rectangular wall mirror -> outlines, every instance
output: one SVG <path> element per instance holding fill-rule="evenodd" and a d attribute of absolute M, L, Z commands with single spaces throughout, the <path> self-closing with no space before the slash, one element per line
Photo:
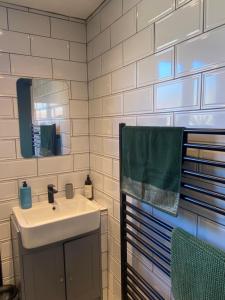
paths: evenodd
<path fill-rule="evenodd" d="M 18 107 L 20 131 L 20 139 L 21 153 L 24 158 L 41 157 L 65 155 L 70 153 L 70 131 L 69 108 L 69 100 L 70 90 L 69 83 L 65 81 L 41 79 L 20 78 L 17 82 L 17 91 Z"/>

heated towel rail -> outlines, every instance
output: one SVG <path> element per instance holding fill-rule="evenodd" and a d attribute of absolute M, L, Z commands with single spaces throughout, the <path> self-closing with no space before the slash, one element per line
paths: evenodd
<path fill-rule="evenodd" d="M 141 299 L 158 300 L 163 300 L 164 298 L 138 271 L 128 260 L 128 247 L 131 246 L 135 251 L 154 265 L 167 276 L 170 277 L 170 248 L 171 234 L 173 227 L 153 215 L 132 201 L 126 198 L 130 196 L 128 193 L 124 193 L 120 186 L 120 206 L 121 210 L 120 214 L 121 248 L 121 285 L 122 299 L 143 300 Z M 211 212 L 225 216 L 225 208 L 213 203 L 212 199 L 225 200 L 225 194 L 211 190 L 210 188 L 203 187 L 205 182 L 211 184 L 225 184 L 225 176 L 219 176 L 212 174 L 208 174 L 199 166 L 211 166 L 217 168 L 225 168 L 225 162 L 197 157 L 189 156 L 187 150 L 190 149 L 225 152 L 225 146 L 211 143 L 207 144 L 193 142 L 189 142 L 189 135 L 213 135 L 218 136 L 225 135 L 225 129 L 185 129 L 184 133 L 183 150 L 182 189 L 180 197 L 183 201 L 189 203 L 195 207 L 199 207 Z M 123 162 L 122 159 L 122 130 L 127 124 L 120 124 L 119 131 L 120 157 L 120 176 Z M 200 196 L 207 196 L 207 199 L 202 200 Z M 190 163 L 196 167 L 194 169 L 189 167 Z M 199 186 L 199 179 L 203 184 Z M 192 181 L 184 180 L 188 178 Z"/>

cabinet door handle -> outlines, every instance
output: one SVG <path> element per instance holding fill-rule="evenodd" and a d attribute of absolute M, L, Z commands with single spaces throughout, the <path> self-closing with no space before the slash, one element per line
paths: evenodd
<path fill-rule="evenodd" d="M 73 280 L 72 276 L 69 276 L 69 281 L 72 282 Z"/>
<path fill-rule="evenodd" d="M 63 283 L 64 281 L 64 277 L 62 275 L 59 279 L 60 283 Z"/>

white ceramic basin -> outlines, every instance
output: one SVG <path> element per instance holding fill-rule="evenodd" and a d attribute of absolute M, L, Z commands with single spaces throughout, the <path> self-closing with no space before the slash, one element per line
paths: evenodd
<path fill-rule="evenodd" d="M 19 207 L 13 207 L 13 213 L 16 219 L 21 233 L 22 243 L 25 249 L 30 249 L 35 248 L 80 235 L 97 229 L 100 225 L 100 211 L 98 205 L 90 201 L 81 195 L 77 195 L 72 199 L 68 199 L 62 198 L 55 201 L 54 210 L 52 205 L 47 202 L 35 203 L 32 208 L 23 210 Z"/>

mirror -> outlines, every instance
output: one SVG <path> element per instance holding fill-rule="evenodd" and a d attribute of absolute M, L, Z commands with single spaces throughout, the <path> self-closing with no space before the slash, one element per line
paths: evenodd
<path fill-rule="evenodd" d="M 69 83 L 65 81 L 42 79 L 19 78 L 17 82 L 17 89 L 18 107 L 20 131 L 20 141 L 21 153 L 24 158 L 41 157 L 65 155 L 70 153 L 70 130 L 69 107 L 69 100 L 70 90 Z"/>

